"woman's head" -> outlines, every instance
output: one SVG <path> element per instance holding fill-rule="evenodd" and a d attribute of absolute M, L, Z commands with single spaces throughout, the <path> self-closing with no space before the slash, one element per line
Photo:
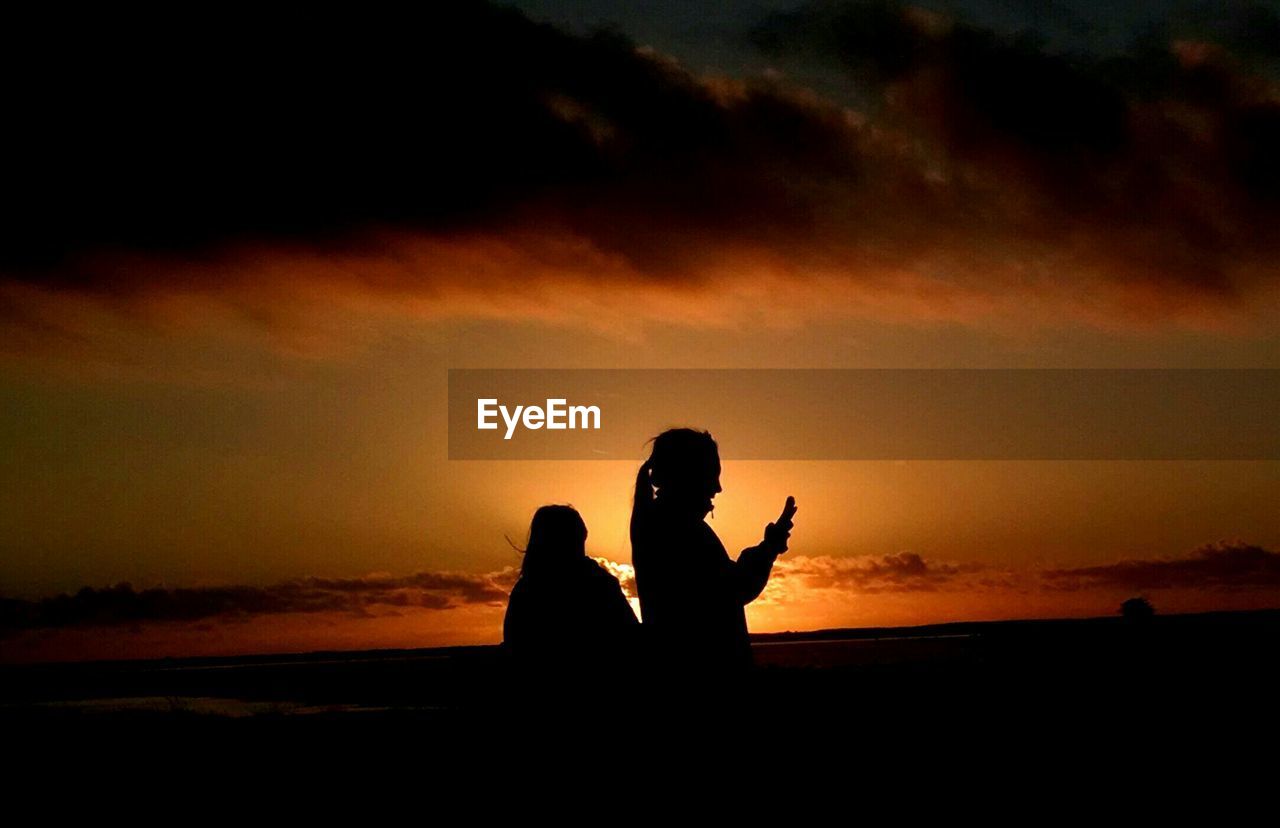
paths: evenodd
<path fill-rule="evenodd" d="M 582 518 L 571 505 L 547 505 L 539 508 L 532 517 L 522 570 L 527 572 L 541 568 L 549 568 L 585 556 L 585 541 L 587 537 L 587 529 Z"/>
<path fill-rule="evenodd" d="M 666 430 L 654 439 L 652 452 L 641 474 L 647 469 L 649 483 L 657 489 L 657 496 L 661 500 L 705 516 L 712 508 L 712 499 L 721 491 L 720 478 L 721 466 L 716 442 L 708 432 L 685 428 Z"/>

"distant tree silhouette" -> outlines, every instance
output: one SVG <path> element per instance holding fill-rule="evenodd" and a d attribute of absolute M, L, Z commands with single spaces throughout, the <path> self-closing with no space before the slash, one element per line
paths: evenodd
<path fill-rule="evenodd" d="M 1128 620 L 1146 620 L 1152 618 L 1155 614 L 1155 609 L 1151 603 L 1144 597 L 1133 597 L 1123 602 L 1120 608 L 1120 613 L 1122 617 Z"/>

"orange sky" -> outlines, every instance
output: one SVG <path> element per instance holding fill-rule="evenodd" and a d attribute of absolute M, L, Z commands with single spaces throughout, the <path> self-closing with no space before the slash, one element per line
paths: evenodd
<path fill-rule="evenodd" d="M 146 334 L 136 362 L 87 378 L 76 365 L 42 356 L 48 370 L 37 378 L 30 362 L 12 362 L 3 423 L 13 461 L 5 466 L 3 595 L 26 599 L 128 581 L 136 589 L 243 585 L 265 589 L 305 577 L 358 579 L 380 572 L 399 579 L 420 572 L 463 573 L 507 589 L 519 559 L 504 538 L 522 542 L 532 510 L 546 502 L 572 502 L 588 522 L 590 553 L 625 565 L 631 559 L 625 531 L 635 463 L 607 461 L 447 461 L 444 368 L 472 365 L 706 365 L 687 355 L 738 343 L 745 361 L 775 343 L 816 354 L 810 365 L 842 364 L 825 332 L 682 329 L 619 339 L 585 329 L 524 323 L 482 326 L 482 330 L 389 321 L 385 335 L 319 355 L 282 352 L 269 344 L 183 351 L 196 337 L 188 331 Z M 1272 462 L 851 462 L 730 460 L 711 524 L 731 551 L 753 544 L 789 493 L 802 505 L 791 547 L 774 585 L 748 615 L 756 631 L 1018 617 L 1106 614 L 1133 592 L 1145 592 L 1164 611 L 1269 605 L 1278 597 L 1273 579 L 1253 584 L 1247 571 L 1235 581 L 1146 589 L 1102 583 L 1061 590 L 1046 582 L 1044 572 L 1136 560 L 1187 559 L 1204 544 L 1230 540 L 1280 550 L 1280 528 L 1273 515 L 1280 474 Z M 6 658 L 91 657 L 481 643 L 499 641 L 502 605 L 492 594 L 474 602 L 446 591 L 445 608 L 377 603 L 319 611 L 216 613 L 192 622 L 140 622 L 114 626 L 23 631 L 2 644 Z M 919 555 L 927 567 L 959 568 L 959 576 L 885 584 L 857 577 L 827 586 L 812 573 L 829 559 L 859 568 L 901 555 Z M 1060 359 L 1040 333 L 1004 339 L 964 330 L 953 337 L 1024 366 L 1031 347 L 1043 348 L 1045 364 Z M 1262 341 L 1206 339 L 1206 355 L 1259 347 Z M 1168 347 L 1174 365 L 1176 336 L 1130 338 L 1140 348 Z M 1074 332 L 1084 342 L 1110 344 L 1117 362 L 1126 362 L 1114 336 Z M 217 373 L 252 360 L 263 367 L 243 380 Z M 886 336 L 928 339 L 936 333 L 916 330 Z M 898 352 L 891 343 L 876 354 L 884 365 Z M 939 364 L 955 364 L 953 355 L 939 348 Z M 460 354 L 468 339 L 482 349 Z"/>

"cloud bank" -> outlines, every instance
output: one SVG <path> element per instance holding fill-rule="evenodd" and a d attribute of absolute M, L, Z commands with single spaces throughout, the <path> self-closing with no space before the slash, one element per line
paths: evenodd
<path fill-rule="evenodd" d="M 421 572 L 406 576 L 372 575 L 359 578 L 300 578 L 272 585 L 137 589 L 125 584 L 32 600 L 0 598 L 0 661 L 130 658 L 196 653 L 219 654 L 496 643 L 501 640 L 501 624 L 507 596 L 519 573 L 511 568 L 484 574 Z M 1123 599 L 1146 593 L 1162 613 L 1280 607 L 1280 552 L 1236 542 L 1208 545 L 1183 556 L 1160 559 L 1129 559 L 1098 566 L 1044 570 L 932 559 L 913 553 L 858 557 L 802 556 L 780 558 L 764 594 L 749 606 L 754 631 L 920 623 L 930 621 L 1093 616 L 1115 613 Z M 631 565 L 598 559 L 617 578 L 635 607 L 634 573 Z"/>
<path fill-rule="evenodd" d="M 0 634 L 25 630 L 88 627 L 130 626 L 154 623 L 243 620 L 266 615 L 337 613 L 359 617 L 375 608 L 445 610 L 468 605 L 503 606 L 516 575 L 512 569 L 484 575 L 426 572 L 400 577 L 373 575 L 361 578 L 304 578 L 266 586 L 235 585 L 207 587 L 134 589 L 128 582 L 105 588 L 86 587 L 73 594 L 63 594 L 34 601 L 0 598 Z"/>
<path fill-rule="evenodd" d="M 1262 10 L 1251 25 L 1165 29 L 1116 54 L 1070 53 L 1041 41 L 894 4 L 826 3 L 762 20 L 751 32 L 760 49 L 782 63 L 798 53 L 821 65 L 823 96 L 788 81 L 785 73 L 753 78 L 703 77 L 616 34 L 572 35 L 484 4 L 443 2 L 391 18 L 317 12 L 302 20 L 276 13 L 201 21 L 198 39 L 176 18 L 169 37 L 151 38 L 125 17 L 18 21 L 23 46 L 6 56 L 6 195 L 0 219 L 0 312 L 11 328 L 58 327 L 60 301 L 83 296 L 127 311 L 173 295 L 235 302 L 268 316 L 284 307 L 339 298 L 376 303 L 422 315 L 552 318 L 608 326 L 636 316 L 700 323 L 761 315 L 841 315 L 977 321 L 994 317 L 1123 325 L 1240 323 L 1274 311 L 1280 234 L 1280 101 L 1267 44 L 1251 35 L 1276 22 Z M 23 80 L 47 61 L 68 67 L 51 89 Z"/>
<path fill-rule="evenodd" d="M 1207 590 L 1280 589 L 1280 553 L 1240 542 L 1222 542 L 1197 548 L 1186 558 L 1124 560 L 1101 566 L 1051 570 L 1042 574 L 1050 589 L 1081 590 L 1096 588 L 1117 588 L 1136 591 L 1185 588 Z"/>
<path fill-rule="evenodd" d="M 1272 591 L 1280 589 L 1280 553 L 1238 541 L 1203 545 L 1186 556 L 1163 559 L 1127 559 L 1100 566 L 1042 570 L 1001 568 L 990 564 L 929 559 L 912 552 L 863 557 L 801 556 L 779 558 L 763 600 L 775 604 L 838 601 L 885 594 L 968 593 L 997 600 L 1000 593 L 1033 594 L 1037 592 L 1189 590 L 1213 593 L 1232 591 Z M 78 627 L 114 627 L 146 624 L 244 620 L 262 616 L 334 612 L 358 619 L 376 611 L 445 611 L 470 606 L 502 608 L 519 572 L 511 568 L 489 573 L 421 572 L 405 576 L 378 574 L 357 578 L 306 577 L 266 586 L 233 585 L 204 587 L 136 589 L 127 583 L 105 588 L 85 587 L 77 592 L 33 600 L 0 598 L 0 632 Z M 596 558 L 618 580 L 629 600 L 637 598 L 632 565 Z"/>
<path fill-rule="evenodd" d="M 806 589 L 836 590 L 858 594 L 929 592 L 952 589 L 984 589 L 994 584 L 992 568 L 976 563 L 956 563 L 926 559 L 915 553 L 905 552 L 877 557 L 842 558 L 826 556 L 812 556 L 780 559 L 776 566 L 775 579 L 785 589 L 795 583 Z"/>

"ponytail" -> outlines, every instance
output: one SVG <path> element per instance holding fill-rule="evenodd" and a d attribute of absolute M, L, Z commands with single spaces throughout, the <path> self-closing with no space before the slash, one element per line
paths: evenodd
<path fill-rule="evenodd" d="M 642 464 L 638 471 L 635 485 L 631 523 L 631 533 L 633 541 L 639 524 L 647 518 L 652 509 L 654 501 L 654 493 L 651 479 L 652 457 Z"/>

